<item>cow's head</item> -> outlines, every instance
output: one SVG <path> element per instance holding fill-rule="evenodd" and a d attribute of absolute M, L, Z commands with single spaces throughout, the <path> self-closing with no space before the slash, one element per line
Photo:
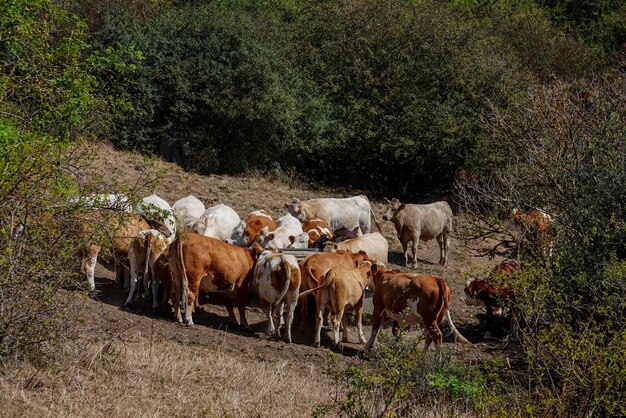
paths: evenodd
<path fill-rule="evenodd" d="M 324 244 L 323 252 L 334 253 L 336 253 L 338 249 L 338 244 L 335 242 L 329 241 Z"/>
<path fill-rule="evenodd" d="M 305 232 L 303 232 L 295 236 L 292 235 L 288 237 L 291 243 L 288 247 L 289 248 L 300 249 L 304 249 L 308 248 L 309 240 L 309 235 Z"/>
<path fill-rule="evenodd" d="M 303 211 L 302 203 L 299 199 L 295 198 L 289 205 L 287 205 L 287 212 L 296 218 L 302 223 L 305 219 L 305 214 Z"/>
<path fill-rule="evenodd" d="M 268 227 L 263 227 L 259 232 L 256 237 L 254 242 L 259 244 L 262 248 L 277 248 L 271 244 L 274 239 L 276 235 L 272 232 L 270 232 Z"/>
<path fill-rule="evenodd" d="M 358 237 L 363 235 L 361 230 L 359 226 L 355 226 L 352 230 L 342 227 L 336 230 L 334 234 L 334 240 L 339 243 L 344 241 Z"/>
<path fill-rule="evenodd" d="M 250 252 L 252 257 L 252 259 L 256 261 L 261 253 L 265 250 L 264 249 L 259 243 L 255 242 L 254 242 L 250 248 Z"/>
<path fill-rule="evenodd" d="M 385 197 L 384 201 L 387 206 L 386 207 L 385 211 L 382 216 L 382 219 L 386 221 L 391 221 L 395 217 L 396 217 L 398 213 L 404 209 L 406 205 L 400 202 L 397 198 L 393 198 L 391 201 L 386 198 Z"/>
<path fill-rule="evenodd" d="M 230 239 L 231 243 L 241 246 L 248 246 L 249 242 L 245 233 L 246 231 L 245 229 L 246 225 L 245 221 L 242 220 L 233 230 L 231 234 Z"/>
<path fill-rule="evenodd" d="M 480 290 L 476 282 L 476 279 L 472 279 L 467 281 L 464 290 L 464 298 L 466 305 L 471 306 L 480 306 L 484 305 L 484 301 L 476 297 Z"/>
<path fill-rule="evenodd" d="M 360 271 L 362 277 L 366 278 L 365 288 L 371 290 L 375 290 L 375 285 L 373 277 L 373 273 L 372 269 L 376 263 L 369 260 L 362 261 L 357 267 Z"/>

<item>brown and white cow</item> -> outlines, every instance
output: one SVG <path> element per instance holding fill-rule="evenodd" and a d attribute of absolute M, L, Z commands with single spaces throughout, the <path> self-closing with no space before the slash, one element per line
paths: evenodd
<path fill-rule="evenodd" d="M 256 253 L 251 249 L 245 249 L 222 241 L 218 239 L 188 232 L 178 236 L 169 248 L 169 264 L 172 275 L 172 296 L 174 307 L 174 314 L 177 321 L 183 322 L 180 306 L 181 302 L 184 313 L 184 322 L 188 325 L 193 325 L 192 312 L 195 303 L 198 299 L 199 291 L 226 293 L 225 304 L 229 314 L 230 323 L 237 324 L 233 309 L 233 299 L 238 309 L 242 328 L 249 329 L 245 314 L 245 306 L 247 297 L 249 281 L 252 277 Z"/>
<path fill-rule="evenodd" d="M 259 256 L 254 271 L 254 282 L 258 295 L 267 315 L 268 324 L 266 332 L 268 336 L 280 338 L 280 325 L 282 321 L 285 326 L 285 341 L 291 344 L 291 329 L 295 308 L 297 304 L 301 280 L 301 273 L 297 261 L 294 256 L 273 251 L 265 250 Z"/>
<path fill-rule="evenodd" d="M 327 242 L 325 245 L 324 252 L 335 252 L 341 250 L 353 252 L 365 251 L 370 259 L 386 265 L 388 260 L 388 242 L 380 233 L 375 232 L 373 233 L 365 234 L 361 236 L 338 243 L 334 242 Z"/>
<path fill-rule="evenodd" d="M 356 253 L 352 253 L 348 251 L 339 251 L 335 253 L 316 253 L 309 256 L 299 263 L 302 278 L 301 282 L 300 291 L 303 292 L 316 287 L 320 284 L 321 277 L 333 267 L 352 268 L 358 267 L 360 264 L 368 259 L 367 253 L 360 251 Z M 301 299 L 301 307 L 302 327 L 306 321 L 308 305 L 306 297 Z"/>
<path fill-rule="evenodd" d="M 118 284 L 124 278 L 124 271 L 128 269 L 128 248 L 132 239 L 138 235 L 142 230 L 150 229 L 149 223 L 138 215 L 122 212 L 116 216 L 109 218 L 97 211 L 88 212 L 89 218 L 79 225 L 80 236 L 83 241 L 83 245 L 80 251 L 82 270 L 86 276 L 91 292 L 95 292 L 95 271 L 98 255 L 101 251 L 103 239 L 97 238 L 104 233 L 111 246 L 116 262 L 116 280 Z"/>
<path fill-rule="evenodd" d="M 288 212 L 287 214 L 278 219 L 276 223 L 276 228 L 274 231 L 270 232 L 268 227 L 264 227 L 257 235 L 255 241 L 263 248 L 271 248 L 275 249 L 286 248 L 294 243 L 295 237 L 303 233 L 300 221 L 290 214 Z"/>
<path fill-rule="evenodd" d="M 510 219 L 516 225 L 520 227 L 524 236 L 538 246 L 540 252 L 543 257 L 548 258 L 552 257 L 553 243 L 549 233 L 549 227 L 552 220 L 551 216 L 542 210 L 536 209 L 528 211 L 521 211 L 517 209 L 513 209 Z"/>
<path fill-rule="evenodd" d="M 506 260 L 495 266 L 487 277 L 483 279 L 478 279 L 468 280 L 464 291 L 466 304 L 472 306 L 485 306 L 487 315 L 487 326 L 489 332 L 493 332 L 493 320 L 494 310 L 502 312 L 503 305 L 510 305 L 514 300 L 515 296 L 510 278 L 520 267 L 519 261 L 514 260 Z"/>
<path fill-rule="evenodd" d="M 373 287 L 371 269 L 371 262 L 366 261 L 356 268 L 347 268 L 333 267 L 322 277 L 320 286 L 302 293 L 302 297 L 310 293 L 315 293 L 317 309 L 316 320 L 316 332 L 313 346 L 320 347 L 320 341 L 324 307 L 330 305 L 334 315 L 332 320 L 335 348 L 341 349 L 342 345 L 339 339 L 340 323 L 343 327 L 343 342 L 349 342 L 348 331 L 348 325 L 343 313 L 355 311 L 357 318 L 358 340 L 361 344 L 366 342 L 362 325 L 363 303 L 366 287 Z"/>
<path fill-rule="evenodd" d="M 302 222 L 315 218 L 319 218 L 325 220 L 333 231 L 343 227 L 352 230 L 358 226 L 363 233 L 370 233 L 371 217 L 372 215 L 379 230 L 381 230 L 373 212 L 372 212 L 370 203 L 366 196 L 361 195 L 352 197 L 339 199 L 337 198 L 322 198 L 303 201 L 295 198 L 288 206 L 288 211 Z"/>
<path fill-rule="evenodd" d="M 159 231 L 151 229 L 142 231 L 131 241 L 128 250 L 128 255 L 130 274 L 130 287 L 128 297 L 125 303 L 126 307 L 130 306 L 137 298 L 136 289 L 137 291 L 138 274 L 142 275 L 144 298 L 146 297 L 150 282 L 152 287 L 152 306 L 155 310 L 158 306 L 158 285 L 156 279 L 156 262 L 160 255 L 164 253 L 167 247 L 167 238 L 162 235 Z"/>
<path fill-rule="evenodd" d="M 402 244 L 405 258 L 405 265 L 409 268 L 408 255 L 408 244 L 412 241 L 412 262 L 410 267 L 415 268 L 417 264 L 417 248 L 420 240 L 426 242 L 436 237 L 440 250 L 439 264 L 446 265 L 448 257 L 453 216 L 450 206 L 444 201 L 423 205 L 401 203 L 397 198 L 390 201 L 386 199 L 387 207 L 382 219 L 393 222 L 399 240 Z"/>
<path fill-rule="evenodd" d="M 266 226 L 269 233 L 275 230 L 277 226 L 272 217 L 267 211 L 262 209 L 249 213 L 233 230 L 229 242 L 244 247 L 246 247 L 253 244 L 258 234 Z"/>
<path fill-rule="evenodd" d="M 308 247 L 310 248 L 323 236 L 329 240 L 333 240 L 333 233 L 329 225 L 325 220 L 318 218 L 307 219 L 303 224 L 302 229 L 309 236 Z"/>
<path fill-rule="evenodd" d="M 436 276 L 401 272 L 374 265 L 372 271 L 375 288 L 373 298 L 374 309 L 372 322 L 372 334 L 365 348 L 372 348 L 383 320 L 388 319 L 394 320 L 394 336 L 397 331 L 397 324 L 403 320 L 412 324 L 420 324 L 425 328 L 426 336 L 424 348 L 425 352 L 433 341 L 438 351 L 444 337 L 438 324 L 446 317 L 455 337 L 462 342 L 468 342 L 458 331 L 452 321 L 449 310 L 450 291 L 444 279 Z"/>

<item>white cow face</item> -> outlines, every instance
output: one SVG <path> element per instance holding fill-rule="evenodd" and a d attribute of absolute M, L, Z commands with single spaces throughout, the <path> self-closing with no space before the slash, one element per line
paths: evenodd
<path fill-rule="evenodd" d="M 262 248 L 266 248 L 270 242 L 274 239 L 274 233 L 270 232 L 268 227 L 264 227 L 257 235 L 256 240 L 255 238 L 255 243 L 258 243 Z"/>
<path fill-rule="evenodd" d="M 242 220 L 233 230 L 231 234 L 230 240 L 235 244 L 241 246 L 247 246 L 248 243 L 244 236 L 245 236 L 245 229 L 246 223 Z"/>
<path fill-rule="evenodd" d="M 308 233 L 304 232 L 295 236 L 290 236 L 289 238 L 291 242 L 291 244 L 287 247 L 289 248 L 300 249 L 304 249 L 308 248 L 309 241 L 309 237 Z"/>

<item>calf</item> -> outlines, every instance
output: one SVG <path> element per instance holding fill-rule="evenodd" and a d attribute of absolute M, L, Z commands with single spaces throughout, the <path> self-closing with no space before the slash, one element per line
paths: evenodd
<path fill-rule="evenodd" d="M 233 299 L 238 308 L 242 329 L 249 329 L 245 314 L 245 307 L 249 281 L 253 274 L 254 261 L 257 253 L 250 249 L 245 249 L 222 241 L 217 239 L 188 232 L 180 235 L 171 245 L 168 260 L 172 275 L 172 294 L 175 318 L 179 322 L 183 322 L 180 309 L 181 299 L 184 313 L 184 322 L 188 325 L 193 325 L 192 316 L 192 310 L 198 298 L 199 291 L 224 293 L 228 296 L 224 301 L 229 314 L 229 322 L 238 325 L 233 310 Z"/>
<path fill-rule="evenodd" d="M 514 272 L 520 268 L 519 262 L 512 260 L 506 260 L 493 268 L 487 278 L 468 280 L 464 291 L 466 304 L 472 306 L 479 306 L 484 305 L 487 313 L 487 326 L 489 332 L 493 332 L 493 320 L 494 308 L 500 312 L 503 306 L 513 303 L 515 297 L 510 279 Z"/>
<path fill-rule="evenodd" d="M 291 343 L 291 328 L 294 312 L 298 299 L 299 290 L 301 282 L 301 275 L 297 260 L 294 256 L 266 250 L 259 255 L 254 271 L 254 283 L 260 300 L 265 310 L 268 320 L 267 333 L 270 337 L 275 336 L 280 339 L 280 317 L 282 314 L 285 327 L 285 336 L 286 342 Z M 273 317 L 275 318 L 276 326 L 274 322 Z"/>
<path fill-rule="evenodd" d="M 313 346 L 320 347 L 320 341 L 324 306 L 330 305 L 334 314 L 332 322 L 335 347 L 340 350 L 343 346 L 339 340 L 340 323 L 343 327 L 343 342 L 349 342 L 348 325 L 343 313 L 347 312 L 356 311 L 359 343 L 366 343 L 363 331 L 362 324 L 363 302 L 366 286 L 372 287 L 371 263 L 366 261 L 356 268 L 349 269 L 334 267 L 324 274 L 321 285 L 302 293 L 301 297 L 316 291 L 315 297 L 317 306 L 316 325 L 316 333 Z"/>
<path fill-rule="evenodd" d="M 324 250 L 326 252 L 335 252 L 339 250 L 344 250 L 352 252 L 365 251 L 369 258 L 385 265 L 387 264 L 388 258 L 388 242 L 380 233 L 375 232 L 341 242 L 342 243 L 330 242 L 326 242 Z"/>
<path fill-rule="evenodd" d="M 436 276 L 400 272 L 396 270 L 389 270 L 374 264 L 372 268 L 373 278 L 375 288 L 373 298 L 374 310 L 371 336 L 365 348 L 372 348 L 384 318 L 395 320 L 393 332 L 395 336 L 397 329 L 397 324 L 401 321 L 406 321 L 412 324 L 420 324 L 425 328 L 426 336 L 424 348 L 426 352 L 433 341 L 438 352 L 444 335 L 438 325 L 446 316 L 455 337 L 462 342 L 468 342 L 458 331 L 453 323 L 448 309 L 450 296 L 450 292 L 444 279 Z"/>

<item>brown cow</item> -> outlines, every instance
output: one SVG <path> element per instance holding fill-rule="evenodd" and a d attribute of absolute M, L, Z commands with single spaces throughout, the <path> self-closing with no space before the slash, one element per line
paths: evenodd
<path fill-rule="evenodd" d="M 309 248 L 312 248 L 317 241 L 323 236 L 329 240 L 333 240 L 333 233 L 329 225 L 325 220 L 318 218 L 314 218 L 305 221 L 302 227 L 303 231 L 307 233 L 309 237 Z"/>
<path fill-rule="evenodd" d="M 363 331 L 362 324 L 363 302 L 366 287 L 373 287 L 371 269 L 371 262 L 366 261 L 356 268 L 331 268 L 321 279 L 322 284 L 301 294 L 303 296 L 315 292 L 317 308 L 316 323 L 316 333 L 313 346 L 320 347 L 320 341 L 324 306 L 330 305 L 334 314 L 333 321 L 334 341 L 336 349 L 341 349 L 343 344 L 339 341 L 340 323 L 343 327 L 343 342 L 349 342 L 348 327 L 344 312 L 356 311 L 359 343 L 366 343 Z"/>
<path fill-rule="evenodd" d="M 492 332 L 494 308 L 500 312 L 503 306 L 511 303 L 514 299 L 514 292 L 511 284 L 510 279 L 514 272 L 520 268 L 520 264 L 515 260 L 506 260 L 493 268 L 487 278 L 468 280 L 464 291 L 466 304 L 472 306 L 479 306 L 484 305 L 487 313 L 487 323 L 488 331 Z"/>
<path fill-rule="evenodd" d="M 183 322 L 180 309 L 181 297 L 184 314 L 184 320 L 187 325 L 193 325 L 192 312 L 195 303 L 198 299 L 199 291 L 226 293 L 225 304 L 229 314 L 229 322 L 237 324 L 233 309 L 233 298 L 238 309 L 242 328 L 249 329 L 245 314 L 245 307 L 248 289 L 248 282 L 252 277 L 256 254 L 254 249 L 245 249 L 214 238 L 187 232 L 177 237 L 170 247 L 169 263 L 172 275 L 172 294 L 175 318 L 179 322 Z"/>
<path fill-rule="evenodd" d="M 270 214 L 263 209 L 249 213 L 245 218 L 233 231 L 229 242 L 243 247 L 250 246 L 255 240 L 258 234 L 263 228 L 267 227 L 269 232 L 275 231 L 277 226 Z"/>
<path fill-rule="evenodd" d="M 323 274 L 324 274 L 333 267 L 354 268 L 359 266 L 363 261 L 368 260 L 367 254 L 362 250 L 357 253 L 353 253 L 346 251 L 339 251 L 335 253 L 317 253 L 309 256 L 299 263 L 301 274 L 301 282 L 300 291 L 302 292 L 316 287 L 320 284 L 320 280 Z M 306 319 L 308 306 L 306 297 L 301 300 L 301 310 L 302 322 L 301 326 L 304 327 Z"/>
<path fill-rule="evenodd" d="M 524 212 L 517 209 L 513 209 L 510 218 L 513 223 L 521 228 L 524 235 L 531 241 L 537 244 L 543 257 L 548 258 L 552 257 L 553 243 L 549 235 L 549 225 L 552 220 L 551 216 L 543 211 L 538 209 Z"/>
<path fill-rule="evenodd" d="M 162 291 L 162 297 L 156 309 L 152 311 L 163 311 L 168 305 L 171 295 L 171 285 L 172 281 L 168 258 L 169 249 L 168 245 L 164 253 L 160 254 L 155 263 L 155 271 L 153 275 L 155 282 L 159 286 Z"/>
<path fill-rule="evenodd" d="M 435 346 L 438 351 L 444 337 L 438 324 L 446 317 L 456 338 L 462 342 L 468 342 L 458 331 L 453 323 L 448 309 L 450 296 L 450 291 L 444 279 L 436 276 L 420 274 L 398 272 L 398 270 L 390 270 L 374 264 L 372 271 L 375 288 L 373 297 L 374 311 L 371 337 L 367 343 L 366 348 L 372 347 L 384 319 L 392 319 L 398 323 L 403 320 L 413 324 L 421 323 L 426 332 L 424 350 L 427 351 L 432 341 Z M 394 322 L 394 336 L 397 330 Z"/>

